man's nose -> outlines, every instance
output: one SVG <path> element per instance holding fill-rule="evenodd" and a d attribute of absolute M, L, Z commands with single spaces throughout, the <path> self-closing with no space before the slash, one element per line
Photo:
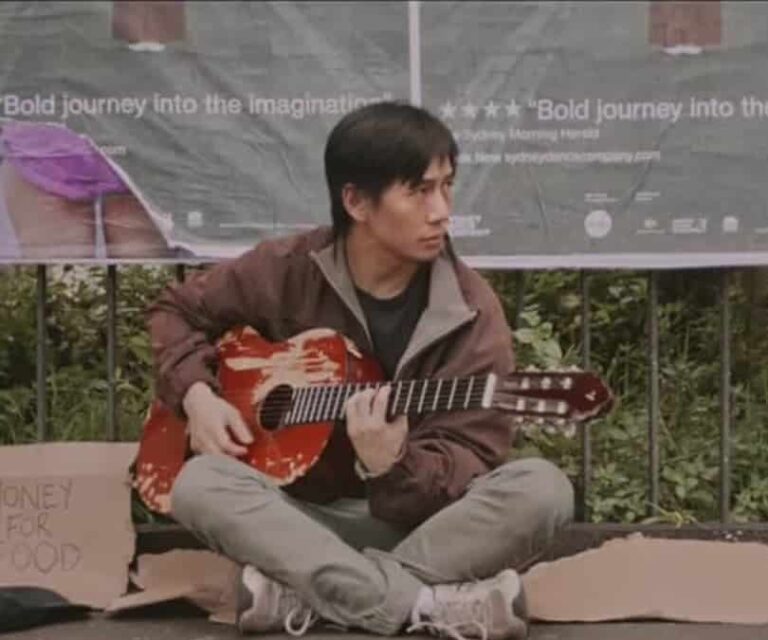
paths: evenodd
<path fill-rule="evenodd" d="M 429 200 L 427 219 L 429 223 L 433 224 L 444 223 L 448 221 L 451 215 L 452 204 L 449 198 L 447 197 L 438 190 L 437 190 Z"/>

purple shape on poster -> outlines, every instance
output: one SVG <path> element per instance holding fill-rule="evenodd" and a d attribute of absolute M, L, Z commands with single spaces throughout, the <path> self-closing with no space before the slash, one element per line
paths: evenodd
<path fill-rule="evenodd" d="M 130 192 L 128 187 L 87 138 L 81 136 L 62 126 L 42 123 L 11 122 L 3 124 L 0 134 L 1 155 L 13 164 L 25 179 L 49 193 L 71 200 L 92 200 L 103 194 Z"/>

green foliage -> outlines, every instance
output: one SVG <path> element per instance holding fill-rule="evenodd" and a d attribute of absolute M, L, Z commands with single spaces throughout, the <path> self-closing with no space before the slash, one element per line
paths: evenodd
<path fill-rule="evenodd" d="M 51 440 L 103 440 L 107 432 L 107 324 L 106 269 L 97 267 L 87 268 L 51 268 L 48 280 L 46 309 L 48 418 Z M 37 438 L 36 413 L 36 322 L 35 318 L 36 278 L 34 269 L 15 267 L 0 274 L 0 444 L 32 442 Z M 123 440 L 137 439 L 151 394 L 151 356 L 148 338 L 144 326 L 144 307 L 172 277 L 169 268 L 146 268 L 130 266 L 119 268 L 118 284 L 116 393 L 117 397 L 117 419 Z"/>
<path fill-rule="evenodd" d="M 718 299 L 719 273 L 712 271 L 688 271 L 658 274 L 659 381 L 660 389 L 657 443 L 659 455 L 658 504 L 649 503 L 648 314 L 648 274 L 631 272 L 592 273 L 589 277 L 590 367 L 600 373 L 615 392 L 618 402 L 610 415 L 590 424 L 591 468 L 587 506 L 593 521 L 685 523 L 719 518 L 721 304 Z M 107 337 L 106 268 L 54 267 L 49 269 L 47 300 L 47 372 L 49 437 L 62 440 L 99 440 L 105 438 L 107 419 Z M 731 514 L 738 521 L 768 520 L 768 444 L 764 430 L 768 410 L 768 338 L 762 330 L 768 317 L 757 271 L 734 273 L 731 290 Z M 520 274 L 495 272 L 486 274 L 498 293 L 513 329 L 519 367 L 556 368 L 581 364 L 584 335 L 581 280 L 578 272 L 543 271 Z M 15 267 L 0 271 L 0 443 L 22 443 L 36 440 L 36 371 L 35 268 Z M 119 270 L 116 389 L 120 438 L 137 439 L 152 389 L 152 361 L 143 315 L 148 304 L 174 276 L 172 268 L 121 266 Z M 534 430 L 520 439 L 511 456 L 544 455 L 559 464 L 581 490 L 582 444 L 579 431 L 573 436 Z M 139 520 L 148 516 L 136 506 Z"/>
<path fill-rule="evenodd" d="M 525 310 L 519 315 L 523 326 L 515 330 L 513 335 L 518 346 L 519 358 L 543 369 L 555 368 L 563 364 L 563 353 L 559 341 L 554 333 L 553 322 L 543 321 L 537 309 L 533 307 Z"/>
<path fill-rule="evenodd" d="M 590 424 L 591 470 L 587 506 L 592 521 L 682 523 L 720 518 L 720 394 L 721 360 L 719 272 L 702 270 L 659 274 L 657 318 L 659 335 L 658 361 L 660 388 L 657 444 L 659 456 L 658 503 L 650 503 L 648 275 L 630 272 L 589 274 L 590 367 L 600 373 L 615 392 L 618 402 L 611 414 Z M 768 402 L 768 337 L 761 331 L 766 319 L 766 295 L 759 295 L 761 272 L 734 272 L 730 279 L 732 373 L 731 386 L 730 454 L 731 518 L 742 522 L 768 520 L 768 445 L 764 431 Z M 557 367 L 580 364 L 583 347 L 582 291 L 578 272 L 545 271 L 529 274 L 523 286 L 507 274 L 486 274 L 500 295 L 514 332 L 519 366 Z M 557 462 L 581 489 L 582 463 L 581 438 L 530 432 L 514 456 L 543 455 Z"/>

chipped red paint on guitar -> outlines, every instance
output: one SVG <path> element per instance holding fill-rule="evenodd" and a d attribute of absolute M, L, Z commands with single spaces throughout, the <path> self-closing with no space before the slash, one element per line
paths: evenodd
<path fill-rule="evenodd" d="M 364 355 L 347 338 L 329 329 L 317 329 L 305 332 L 283 342 L 269 342 L 248 326 L 229 331 L 217 344 L 218 374 L 222 397 L 237 408 L 255 437 L 242 460 L 270 476 L 281 486 L 291 485 L 319 464 L 334 431 L 334 426 L 343 416 L 346 399 L 360 389 L 381 384 L 383 380 L 381 368 L 372 358 Z M 388 410 L 390 415 L 493 408 L 517 415 L 558 420 L 581 421 L 596 417 L 611 405 L 611 393 L 595 375 L 583 372 L 525 372 L 512 374 L 500 381 L 493 375 L 437 380 L 410 380 L 393 382 Z M 143 501 L 155 512 L 169 513 L 172 484 L 190 454 L 185 422 L 156 400 L 151 407 L 145 423 L 136 463 L 134 485 Z M 352 448 L 348 446 L 345 454 L 348 458 Z"/>

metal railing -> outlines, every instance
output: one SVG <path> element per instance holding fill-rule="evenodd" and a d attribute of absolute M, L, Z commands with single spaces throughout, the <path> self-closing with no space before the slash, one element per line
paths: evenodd
<path fill-rule="evenodd" d="M 647 413 L 648 458 L 647 462 L 649 515 L 656 515 L 660 494 L 660 453 L 659 440 L 660 408 L 658 271 L 647 273 L 648 285 L 647 311 L 648 329 L 647 368 L 648 374 Z M 730 521 L 731 434 L 730 430 L 731 414 L 730 394 L 731 378 L 731 308 L 729 298 L 729 269 L 725 268 L 719 271 L 720 343 L 720 375 L 719 380 L 720 402 L 719 439 L 719 517 L 722 524 Z M 106 440 L 113 441 L 121 439 L 117 415 L 116 373 L 117 361 L 118 273 L 116 265 L 108 265 L 107 269 L 106 288 L 107 314 L 107 409 Z M 36 304 L 36 384 L 37 438 L 42 441 L 49 439 L 46 390 L 47 358 L 46 347 L 46 323 L 47 269 L 41 264 L 37 267 Z M 592 479 L 592 447 L 590 425 L 580 426 L 581 465 L 576 510 L 578 521 L 589 521 L 588 502 Z M 583 368 L 591 369 L 591 321 L 590 272 L 582 271 L 580 275 L 581 309 L 581 360 Z M 515 311 L 518 318 L 523 308 L 524 272 L 517 272 Z M 186 266 L 179 264 L 176 268 L 176 279 L 183 280 Z"/>

